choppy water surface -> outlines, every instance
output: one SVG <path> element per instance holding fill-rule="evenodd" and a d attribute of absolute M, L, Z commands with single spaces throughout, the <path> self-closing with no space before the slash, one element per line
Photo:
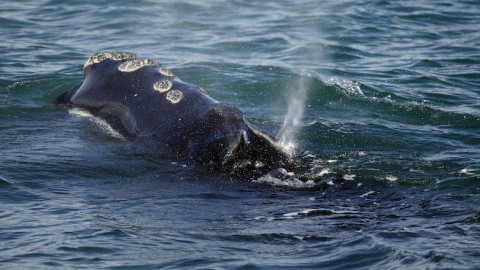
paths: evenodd
<path fill-rule="evenodd" d="M 479 267 L 480 176 L 480 2 L 471 1 L 304 1 L 103 1 L 4 1 L 0 3 L 0 160 L 0 268 L 178 269 L 211 268 L 248 269 L 346 269 L 350 268 L 377 269 L 470 269 Z M 83 79 L 83 61 L 96 51 L 130 51 L 159 61 L 184 81 L 204 86 L 215 99 L 237 105 L 251 122 L 295 145 L 304 165 L 300 171 L 272 173 L 256 179 L 241 179 L 156 155 L 133 143 L 122 139 L 77 111 L 50 106 L 55 97 Z"/>

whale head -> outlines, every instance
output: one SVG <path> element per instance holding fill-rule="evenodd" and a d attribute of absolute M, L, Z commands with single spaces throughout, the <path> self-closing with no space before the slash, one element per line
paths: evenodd
<path fill-rule="evenodd" d="M 234 106 L 226 103 L 215 103 L 208 112 L 201 124 L 203 132 L 198 135 L 194 140 L 192 151 L 192 155 L 194 159 L 199 160 L 208 166 L 227 172 L 233 172 L 239 174 L 253 174 L 277 168 L 292 162 L 292 157 L 287 150 L 281 147 L 275 139 L 251 127 L 245 120 L 240 110 Z"/>

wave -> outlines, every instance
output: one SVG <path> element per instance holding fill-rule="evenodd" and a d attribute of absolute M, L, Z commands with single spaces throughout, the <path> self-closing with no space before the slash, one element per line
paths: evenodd
<path fill-rule="evenodd" d="M 121 134 L 117 131 L 109 124 L 103 119 L 100 118 L 93 115 L 87 111 L 80 108 L 74 107 L 68 109 L 68 112 L 73 115 L 79 117 L 84 117 L 88 119 L 93 123 L 96 125 L 103 131 L 107 134 L 114 138 L 124 141 L 126 141 L 126 138 Z"/>
<path fill-rule="evenodd" d="M 0 177 L 0 188 L 6 187 L 8 186 L 12 186 L 12 184 L 5 178 L 1 176 Z"/>
<path fill-rule="evenodd" d="M 361 116 L 366 116 L 361 121 L 371 118 L 378 119 L 378 118 L 400 123 L 411 125 L 422 125 L 447 126 L 464 129 L 475 129 L 480 127 L 480 117 L 472 114 L 448 110 L 444 109 L 441 105 L 444 99 L 450 99 L 451 96 L 446 97 L 439 94 L 431 94 L 429 99 L 408 98 L 389 92 L 385 92 L 359 82 L 342 79 L 335 77 L 324 78 L 319 75 L 316 77 L 302 77 L 302 75 L 293 75 L 289 81 L 305 80 L 310 87 L 308 99 L 306 106 L 324 112 L 328 110 L 328 114 L 347 112 L 361 112 Z M 344 119 L 346 121 L 357 118 L 356 114 Z"/>
<path fill-rule="evenodd" d="M 471 168 L 464 157 L 470 153 L 469 160 L 480 160 L 480 156 L 470 148 L 478 144 L 480 137 L 476 132 L 480 127 L 480 118 L 471 114 L 444 110 L 438 105 L 438 100 L 421 100 L 414 98 L 408 98 L 380 90 L 358 82 L 332 77 L 324 78 L 320 76 L 302 75 L 293 74 L 288 80 L 269 84 L 274 86 L 282 85 L 287 92 L 301 82 L 309 87 L 303 119 L 295 142 L 301 149 L 312 151 L 316 158 L 302 157 L 309 172 L 278 170 L 259 178 L 256 182 L 279 186 L 298 188 L 325 188 L 341 184 L 337 179 L 359 181 L 367 178 L 378 182 L 404 184 L 425 184 L 435 179 L 443 179 L 462 171 L 478 175 L 475 169 L 468 170 L 464 168 Z M 262 91 L 272 87 L 263 84 Z M 277 122 L 281 122 L 281 118 L 275 118 Z M 446 163 L 450 169 L 445 169 Z"/>

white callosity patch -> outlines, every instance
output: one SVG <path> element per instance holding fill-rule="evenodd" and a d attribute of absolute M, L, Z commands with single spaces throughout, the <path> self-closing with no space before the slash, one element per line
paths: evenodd
<path fill-rule="evenodd" d="M 171 90 L 173 85 L 173 83 L 169 80 L 161 80 L 154 83 L 153 88 L 156 91 L 163 93 L 167 92 L 165 98 L 173 104 L 175 104 L 179 102 L 183 99 L 183 93 L 179 90 Z"/>
<path fill-rule="evenodd" d="M 177 90 L 172 90 L 167 93 L 166 98 L 168 100 L 173 104 L 175 104 L 181 101 L 183 97 L 183 93 L 181 91 Z"/>
<path fill-rule="evenodd" d="M 84 65 L 85 68 L 91 65 L 100 63 L 106 60 L 106 59 L 110 59 L 123 62 L 118 66 L 118 71 L 123 72 L 133 72 L 147 66 L 153 66 L 158 67 L 158 73 L 163 76 L 170 78 L 175 76 L 173 72 L 167 69 L 165 69 L 156 61 L 150 59 L 138 57 L 136 54 L 125 52 L 104 52 L 102 53 L 98 53 L 93 55 L 88 58 Z M 168 79 L 165 79 L 154 82 L 153 89 L 158 92 L 163 93 L 167 92 L 166 99 L 173 104 L 180 102 L 183 98 L 183 93 L 179 90 L 171 90 L 174 84 Z"/>
<path fill-rule="evenodd" d="M 155 91 L 158 91 L 162 93 L 165 92 L 169 91 L 172 87 L 172 82 L 168 80 L 162 80 L 155 82 L 155 83 L 153 87 Z"/>
<path fill-rule="evenodd" d="M 140 58 L 136 58 L 134 59 L 130 59 L 120 64 L 118 68 L 119 71 L 124 72 L 133 72 L 140 69 L 141 68 L 147 66 L 159 66 L 159 62 L 150 59 Z"/>
<path fill-rule="evenodd" d="M 160 74 L 164 76 L 170 77 L 174 77 L 174 73 L 171 71 L 167 69 L 161 68 L 158 70 L 159 74 Z"/>
<path fill-rule="evenodd" d="M 106 60 L 107 59 L 112 59 L 117 61 L 126 60 L 137 58 L 137 55 L 132 53 L 126 52 L 103 52 L 101 53 L 97 53 L 89 57 L 84 64 L 84 68 L 88 67 L 88 66 L 102 62 Z"/>

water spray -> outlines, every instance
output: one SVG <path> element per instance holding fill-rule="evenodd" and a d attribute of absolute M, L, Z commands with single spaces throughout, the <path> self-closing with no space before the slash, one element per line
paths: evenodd
<path fill-rule="evenodd" d="M 308 77 L 304 76 L 300 76 L 296 83 L 292 85 L 287 96 L 287 113 L 285 117 L 281 128 L 278 135 L 280 145 L 284 148 L 291 154 L 295 154 L 296 148 L 297 148 L 296 137 L 298 131 L 302 124 L 302 120 L 307 96 L 309 88 L 307 81 L 311 74 L 308 74 Z"/>

